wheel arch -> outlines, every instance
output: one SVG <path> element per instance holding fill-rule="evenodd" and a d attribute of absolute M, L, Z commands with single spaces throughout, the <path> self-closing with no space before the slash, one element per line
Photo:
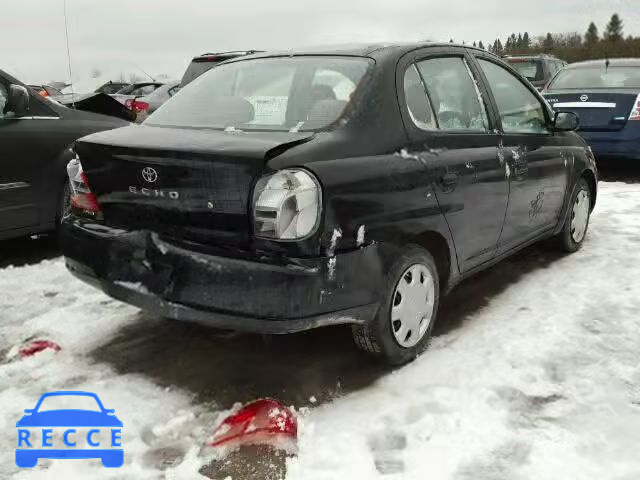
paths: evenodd
<path fill-rule="evenodd" d="M 447 240 L 439 231 L 430 230 L 421 233 L 411 238 L 409 242 L 420 246 L 430 252 L 436 262 L 441 288 L 444 291 L 448 291 L 456 279 L 456 267 L 457 265 L 452 245 Z"/>
<path fill-rule="evenodd" d="M 585 178 L 589 186 L 591 195 L 591 202 L 590 209 L 592 212 L 595 207 L 597 195 L 597 182 L 596 177 L 593 171 L 589 169 L 584 169 L 579 178 Z"/>

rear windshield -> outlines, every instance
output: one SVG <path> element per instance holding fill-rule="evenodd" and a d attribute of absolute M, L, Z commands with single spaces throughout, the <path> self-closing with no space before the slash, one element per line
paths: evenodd
<path fill-rule="evenodd" d="M 507 59 L 507 62 L 516 70 L 522 75 L 530 81 L 540 81 L 544 80 L 544 73 L 543 68 L 542 61 L 534 59 Z"/>
<path fill-rule="evenodd" d="M 357 57 L 304 56 L 297 57 L 254 59 L 224 64 L 210 71 L 181 91 L 145 121 L 148 125 L 224 129 L 284 131 L 315 130 L 325 128 L 339 119 L 373 60 Z"/>
<path fill-rule="evenodd" d="M 610 66 L 607 68 L 604 63 L 600 66 L 594 66 L 564 69 L 555 79 L 551 84 L 549 88 L 558 89 L 577 89 L 600 88 L 640 88 L 640 67 L 620 67 Z"/>
<path fill-rule="evenodd" d="M 216 61 L 212 61 L 208 60 L 206 61 L 192 61 L 185 72 L 180 83 L 181 87 L 183 87 L 191 82 L 221 62 L 223 60 Z"/>

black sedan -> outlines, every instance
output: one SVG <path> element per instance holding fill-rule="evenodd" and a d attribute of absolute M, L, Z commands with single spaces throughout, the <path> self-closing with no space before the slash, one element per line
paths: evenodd
<path fill-rule="evenodd" d="M 68 165 L 75 190 L 73 215 L 64 222 L 64 251 L 69 271 L 116 298 L 164 316 L 232 329 L 268 333 L 287 333 L 333 324 L 351 323 L 357 346 L 396 365 L 411 360 L 426 347 L 442 295 L 463 279 L 537 241 L 552 237 L 569 253 L 582 246 L 596 198 L 597 178 L 594 158 L 584 141 L 571 131 L 578 127 L 575 114 L 553 113 L 534 87 L 498 58 L 482 50 L 447 44 L 408 44 L 266 54 L 230 61 L 202 75 L 147 119 L 143 125 L 89 136 L 76 143 L 77 158 Z"/>
<path fill-rule="evenodd" d="M 0 70 L 0 239 L 8 238 L 37 233 L 54 229 L 61 220 L 65 206 L 66 165 L 69 160 L 69 147 L 78 138 L 95 132 L 127 125 L 124 121 L 100 115 L 69 109 L 48 100 L 30 90 L 16 79 Z"/>

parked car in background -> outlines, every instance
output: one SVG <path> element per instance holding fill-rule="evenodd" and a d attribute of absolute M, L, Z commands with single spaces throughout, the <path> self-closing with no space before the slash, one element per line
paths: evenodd
<path fill-rule="evenodd" d="M 198 77 L 218 64 L 224 61 L 239 57 L 262 52 L 258 50 L 249 50 L 247 51 L 239 51 L 215 53 L 206 53 L 192 59 L 190 64 L 184 74 L 180 83 L 181 88 L 194 80 Z"/>
<path fill-rule="evenodd" d="M 580 122 L 579 134 L 587 141 L 598 159 L 631 159 L 640 160 L 640 59 L 602 59 L 571 64 L 561 71 L 544 92 L 546 99 L 556 110 L 571 111 L 578 115 Z"/>
<path fill-rule="evenodd" d="M 126 101 L 142 96 L 151 94 L 158 88 L 164 84 L 161 82 L 142 82 L 128 85 L 111 96 L 121 103 L 126 105 Z"/>
<path fill-rule="evenodd" d="M 131 84 L 130 83 L 110 80 L 105 80 L 105 76 L 98 78 L 93 78 L 75 82 L 62 89 L 62 95 L 97 93 L 114 94 Z"/>
<path fill-rule="evenodd" d="M 55 229 L 68 208 L 69 192 L 65 166 L 71 157 L 69 146 L 77 139 L 88 134 L 127 125 L 125 121 L 101 115 L 69 109 L 40 96 L 13 77 L 0 70 L 0 239 L 38 233 Z"/>
<path fill-rule="evenodd" d="M 509 55 L 502 58 L 528 80 L 539 90 L 542 90 L 547 83 L 568 63 L 564 61 L 549 55 L 544 54 L 542 55 Z"/>
<path fill-rule="evenodd" d="M 125 88 L 131 84 L 124 82 L 115 82 L 109 81 L 94 91 L 97 93 L 114 94 Z"/>
<path fill-rule="evenodd" d="M 58 89 L 49 85 L 29 85 L 29 87 L 36 91 L 36 92 L 44 97 L 58 96 L 62 95 L 62 91 Z"/>
<path fill-rule="evenodd" d="M 180 90 L 180 82 L 176 81 L 171 81 L 156 89 L 155 91 L 148 95 L 134 98 L 133 100 L 128 100 L 126 104 L 129 108 L 137 114 L 136 122 L 142 122 L 152 113 L 176 93 Z"/>
<path fill-rule="evenodd" d="M 333 324 L 352 324 L 354 340 L 359 347 L 394 364 L 406 363 L 426 348 L 441 295 L 462 280 L 536 241 L 552 237 L 569 253 L 581 247 L 596 198 L 597 176 L 594 160 L 584 140 L 574 133 L 578 121 L 573 113 L 554 113 L 533 86 L 495 56 L 483 50 L 448 44 L 401 44 L 256 55 L 227 61 L 174 97 L 139 126 L 87 136 L 76 143 L 77 158 L 67 166 L 75 193 L 73 214 L 64 221 L 63 250 L 69 271 L 114 297 L 160 315 L 224 328 L 269 333 L 287 333 Z"/>

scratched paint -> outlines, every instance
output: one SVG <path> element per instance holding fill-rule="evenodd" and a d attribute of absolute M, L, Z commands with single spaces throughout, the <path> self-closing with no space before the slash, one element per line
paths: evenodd
<path fill-rule="evenodd" d="M 537 195 L 535 199 L 530 202 L 530 206 L 529 215 L 530 221 L 536 218 L 541 211 L 544 203 L 544 198 L 545 192 L 541 190 Z"/>
<path fill-rule="evenodd" d="M 363 225 L 358 228 L 356 241 L 356 245 L 359 247 L 363 245 L 365 241 L 365 237 L 366 229 L 365 225 Z"/>
<path fill-rule="evenodd" d="M 335 255 L 335 250 L 337 246 L 338 241 L 342 236 L 342 230 L 339 228 L 335 228 L 333 232 L 330 244 L 327 253 L 329 257 L 328 266 L 328 276 L 330 280 L 335 279 L 335 271 L 336 267 L 337 259 Z"/>
<path fill-rule="evenodd" d="M 504 146 L 502 140 L 499 143 L 498 147 L 497 156 L 501 167 L 502 166 L 503 166 L 505 162 L 504 150 Z"/>

